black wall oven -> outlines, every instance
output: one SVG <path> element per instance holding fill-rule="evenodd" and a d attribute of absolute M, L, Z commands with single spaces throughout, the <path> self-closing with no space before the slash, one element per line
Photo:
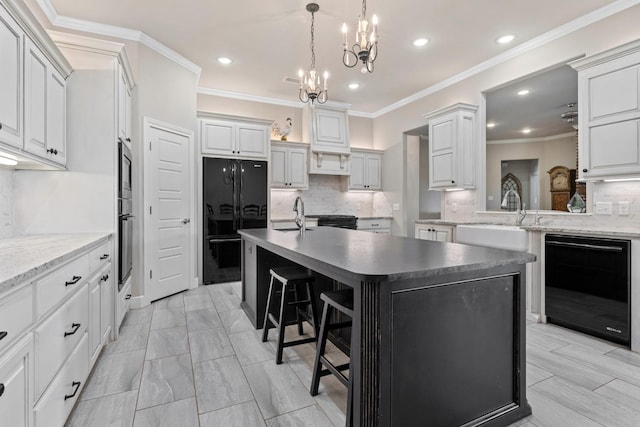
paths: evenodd
<path fill-rule="evenodd" d="M 628 240 L 548 234 L 545 238 L 545 312 L 548 322 L 563 326 L 628 346 L 630 345 L 630 278 L 631 242 Z"/>
<path fill-rule="evenodd" d="M 119 142 L 119 167 L 118 174 L 119 178 L 118 195 L 118 243 L 119 253 L 118 276 L 118 290 L 120 291 L 131 274 L 132 266 L 133 215 L 132 214 L 132 167 L 131 152 L 123 142 Z"/>

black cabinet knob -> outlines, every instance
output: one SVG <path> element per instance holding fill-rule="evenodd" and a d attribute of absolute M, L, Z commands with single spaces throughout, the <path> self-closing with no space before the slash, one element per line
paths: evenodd
<path fill-rule="evenodd" d="M 6 331 L 0 331 L 0 340 L 4 339 L 8 334 L 8 332 Z"/>
<path fill-rule="evenodd" d="M 455 184 L 455 181 L 453 180 L 450 182 L 453 184 Z"/>
<path fill-rule="evenodd" d="M 46 152 L 51 154 L 56 155 L 58 154 L 57 149 L 47 149 Z"/>
<path fill-rule="evenodd" d="M 0 131 L 2 128 L 2 123 L 0 123 Z"/>
<path fill-rule="evenodd" d="M 4 384 L 2 383 L 0 383 L 0 396 L 2 396 L 4 392 L 5 388 Z"/>
<path fill-rule="evenodd" d="M 586 168 L 581 171 L 584 173 L 588 172 L 588 168 L 587 170 Z"/>
<path fill-rule="evenodd" d="M 103 281 L 107 281 L 109 279 L 109 275 L 107 274 L 105 275 L 103 275 L 100 280 Z"/>
<path fill-rule="evenodd" d="M 131 294 L 127 294 L 125 298 L 125 300 L 127 300 L 131 299 L 132 295 Z"/>
<path fill-rule="evenodd" d="M 109 256 L 108 254 L 104 254 L 98 259 L 103 260 L 104 260 L 108 258 Z"/>
<path fill-rule="evenodd" d="M 127 143 L 128 142 L 131 142 L 131 138 L 126 138 Z"/>

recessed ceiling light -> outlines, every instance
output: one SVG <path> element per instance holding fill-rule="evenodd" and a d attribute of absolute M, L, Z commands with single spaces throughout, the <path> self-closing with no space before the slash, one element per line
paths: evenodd
<path fill-rule="evenodd" d="M 492 128 L 496 126 L 496 124 L 492 122 L 486 124 L 487 128 Z"/>
<path fill-rule="evenodd" d="M 500 44 L 506 44 L 514 40 L 516 36 L 513 34 L 507 34 L 509 35 L 505 35 L 496 39 L 496 42 Z"/>
<path fill-rule="evenodd" d="M 359 88 L 359 83 L 351 83 L 348 85 L 349 89 L 354 90 Z"/>
<path fill-rule="evenodd" d="M 530 92 L 530 90 L 526 89 L 524 89 L 517 92 L 517 94 L 521 96 L 524 96 L 529 94 Z"/>
<path fill-rule="evenodd" d="M 230 58 L 226 57 L 219 57 L 218 56 L 217 61 L 221 64 L 227 65 L 232 63 L 232 61 Z"/>
<path fill-rule="evenodd" d="M 425 38 L 419 38 L 413 41 L 413 45 L 416 47 L 421 47 L 426 45 L 429 43 L 429 39 Z"/>
<path fill-rule="evenodd" d="M 528 134 L 532 131 L 530 130 L 532 129 L 526 128 L 522 130 L 522 133 L 527 134 Z"/>

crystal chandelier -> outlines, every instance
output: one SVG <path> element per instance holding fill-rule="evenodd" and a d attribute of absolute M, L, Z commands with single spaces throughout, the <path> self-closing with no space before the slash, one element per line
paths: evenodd
<path fill-rule="evenodd" d="M 366 18 L 366 0 L 362 1 L 362 12 L 358 19 L 358 27 L 355 39 L 355 43 L 349 49 L 348 40 L 348 29 L 346 23 L 343 24 L 342 31 L 344 35 L 343 52 L 343 64 L 351 69 L 357 64 L 359 60 L 362 61 L 363 66 L 361 70 L 363 74 L 367 72 L 372 73 L 374 69 L 374 63 L 377 57 L 377 32 L 378 18 L 374 13 L 370 26 Z"/>
<path fill-rule="evenodd" d="M 328 71 L 325 71 L 322 78 L 315 68 L 315 57 L 314 28 L 315 14 L 319 9 L 319 5 L 315 3 L 310 3 L 306 5 L 306 10 L 311 13 L 311 41 L 310 45 L 311 49 L 311 66 L 309 71 L 304 72 L 301 68 L 298 73 L 301 82 L 299 92 L 299 100 L 304 103 L 316 101 L 321 104 L 325 103 L 328 99 L 327 90 Z"/>

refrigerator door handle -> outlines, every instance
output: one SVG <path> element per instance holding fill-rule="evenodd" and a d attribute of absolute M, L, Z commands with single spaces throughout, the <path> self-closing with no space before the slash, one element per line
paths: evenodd
<path fill-rule="evenodd" d="M 237 242 L 241 241 L 241 238 L 239 237 L 237 238 L 213 238 L 209 239 L 209 242 L 212 243 L 222 243 L 233 242 Z"/>

